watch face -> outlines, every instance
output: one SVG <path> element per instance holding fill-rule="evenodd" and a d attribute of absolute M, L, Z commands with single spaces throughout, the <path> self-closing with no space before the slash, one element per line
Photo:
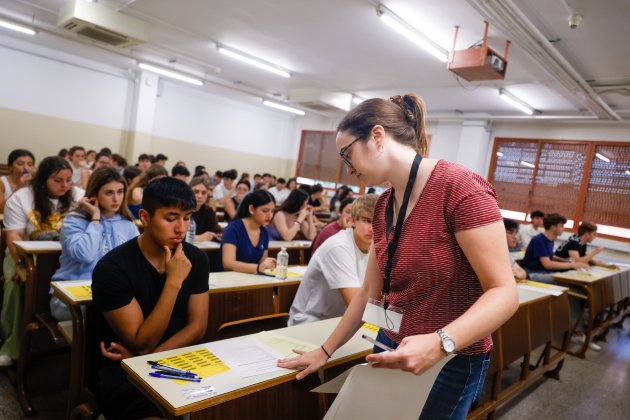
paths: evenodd
<path fill-rule="evenodd" d="M 453 340 L 449 339 L 444 339 L 443 342 L 443 347 L 446 352 L 449 353 L 453 352 L 455 348 L 455 344 Z"/>

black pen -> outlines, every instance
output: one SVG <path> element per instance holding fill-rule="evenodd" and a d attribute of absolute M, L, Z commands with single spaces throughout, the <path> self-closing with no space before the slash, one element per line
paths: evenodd
<path fill-rule="evenodd" d="M 151 365 L 154 369 L 159 369 L 164 371 L 169 372 L 182 376 L 194 377 L 198 377 L 198 375 L 192 372 L 180 369 L 166 365 L 153 361 L 147 361 L 147 363 Z"/>

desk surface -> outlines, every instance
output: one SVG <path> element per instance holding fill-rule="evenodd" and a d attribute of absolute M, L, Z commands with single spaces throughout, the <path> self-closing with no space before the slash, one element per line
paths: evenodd
<path fill-rule="evenodd" d="M 15 241 L 14 243 L 17 248 L 25 253 L 36 254 L 56 253 L 61 252 L 61 245 L 59 241 Z"/>
<path fill-rule="evenodd" d="M 630 270 L 630 267 L 623 266 L 618 270 L 614 270 L 601 267 L 592 267 L 589 271 L 573 270 L 553 274 L 554 279 L 573 283 L 590 284 L 601 280 Z"/>
<path fill-rule="evenodd" d="M 542 291 L 537 291 L 525 289 L 520 289 L 519 287 L 518 292 L 519 306 L 533 303 L 542 300 L 550 298 L 549 294 Z"/>
<path fill-rule="evenodd" d="M 68 288 L 79 286 L 80 287 L 88 286 L 91 287 L 92 279 L 85 280 L 79 280 L 57 281 L 52 281 L 51 286 L 55 292 L 56 296 L 62 295 L 67 298 L 63 300 L 76 306 L 91 303 L 92 299 L 90 294 L 89 298 L 87 297 L 79 298 L 69 291 Z"/>
<path fill-rule="evenodd" d="M 180 415 L 194 411 L 198 411 L 255 391 L 293 380 L 297 372 L 292 370 L 284 369 L 273 372 L 245 378 L 240 377 L 235 371 L 231 370 L 205 378 L 199 384 L 189 383 L 180 385 L 174 381 L 151 377 L 147 374 L 151 371 L 147 361 L 176 355 L 195 350 L 206 349 L 213 351 L 213 347 L 217 341 L 194 346 L 126 359 L 120 363 L 123 369 L 139 384 L 164 406 L 172 415 Z M 274 330 L 274 333 L 316 345 L 323 343 L 337 324 L 340 318 L 322 321 Z M 371 351 L 372 345 L 361 338 L 361 333 L 374 337 L 376 333 L 362 327 L 348 342 L 334 353 L 329 361 L 328 366 L 343 362 L 351 358 L 359 357 Z M 214 386 L 218 395 L 209 398 L 199 397 L 195 399 L 186 399 L 183 394 L 184 389 L 198 388 L 204 386 Z M 228 339 L 232 341 L 243 340 L 246 336 Z"/>

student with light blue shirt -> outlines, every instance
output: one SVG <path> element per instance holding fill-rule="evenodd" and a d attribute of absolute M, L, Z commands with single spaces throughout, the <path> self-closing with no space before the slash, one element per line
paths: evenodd
<path fill-rule="evenodd" d="M 67 215 L 63 223 L 60 236 L 62 251 L 60 259 L 60 267 L 52 277 L 52 281 L 58 281 L 84 279 L 91 279 L 93 269 L 102 256 L 118 246 L 137 236 L 139 232 L 127 207 L 125 198 L 127 186 L 122 176 L 114 168 L 104 167 L 93 172 L 88 181 L 85 197 L 81 200 L 78 208 L 73 212 Z M 72 319 L 67 306 L 60 300 L 53 295 L 50 302 L 51 313 L 59 321 Z"/>

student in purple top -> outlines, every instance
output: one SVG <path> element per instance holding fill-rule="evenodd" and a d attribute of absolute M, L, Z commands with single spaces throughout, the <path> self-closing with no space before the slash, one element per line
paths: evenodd
<path fill-rule="evenodd" d="M 539 234 L 532 239 L 528 246 L 521 264 L 528 274 L 528 278 L 532 280 L 548 283 L 553 283 L 552 272 L 557 271 L 573 269 L 588 269 L 589 265 L 579 262 L 572 262 L 556 257 L 553 250 L 554 242 L 563 232 L 563 226 L 568 220 L 561 215 L 556 213 L 546 214 L 543 220 L 545 231 Z"/>

